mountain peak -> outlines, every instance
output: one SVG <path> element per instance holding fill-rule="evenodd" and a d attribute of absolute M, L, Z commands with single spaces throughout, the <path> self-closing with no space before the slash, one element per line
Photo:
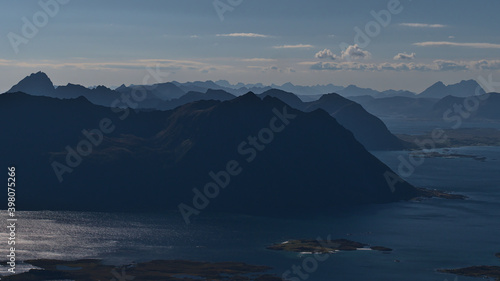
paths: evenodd
<path fill-rule="evenodd" d="M 458 97 L 465 97 L 484 94 L 485 92 L 477 82 L 471 78 L 470 80 L 463 80 L 458 83 L 454 84 L 446 85 L 443 82 L 439 81 L 434 84 L 428 88 L 418 95 L 419 97 L 438 98 L 442 98 L 450 95 Z"/>
<path fill-rule="evenodd" d="M 53 84 L 49 77 L 43 72 L 39 71 L 28 76 L 23 79 L 17 84 L 12 87 L 8 92 L 23 92 L 27 93 L 31 95 L 36 95 L 51 96 L 55 89 Z"/>

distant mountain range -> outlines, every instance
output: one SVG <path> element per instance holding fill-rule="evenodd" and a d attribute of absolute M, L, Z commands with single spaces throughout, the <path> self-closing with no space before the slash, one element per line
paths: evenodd
<path fill-rule="evenodd" d="M 138 109 L 149 109 L 170 110 L 188 103 L 201 100 L 211 100 L 226 101 L 236 98 L 236 96 L 222 89 L 206 89 L 207 86 L 216 88 L 216 84 L 212 82 L 199 82 L 185 83 L 171 82 L 146 86 L 131 85 L 127 87 L 123 85 L 114 90 L 99 86 L 94 89 L 88 89 L 82 86 L 69 84 L 55 88 L 46 74 L 40 72 L 29 76 L 12 88 L 9 92 L 18 91 L 30 94 L 61 98 L 75 98 L 79 96 L 85 97 L 94 104 L 106 106 L 123 106 L 134 107 Z M 358 104 L 335 94 L 325 95 L 318 99 L 304 103 L 299 97 L 292 93 L 277 89 L 270 89 L 260 94 L 261 97 L 270 96 L 278 98 L 297 109 L 308 112 L 318 109 L 324 109 L 336 119 L 342 125 L 352 132 L 359 141 L 369 150 L 398 150 L 409 148 L 409 144 L 392 135 L 382 121 L 375 116 L 367 112 Z M 139 102 L 122 102 L 122 95 L 133 96 L 134 92 L 137 96 L 144 94 L 145 98 Z M 293 87 L 290 83 L 287 87 Z"/>
<path fill-rule="evenodd" d="M 310 112 L 302 112 L 269 95 L 260 98 L 251 93 L 226 101 L 195 101 L 167 111 L 152 110 L 139 112 L 95 105 L 83 97 L 72 99 L 58 99 L 15 92 L 0 95 L 0 121 L 2 130 L 0 150 L 2 166 L 15 165 L 19 175 L 17 195 L 21 199 L 15 206 L 23 210 L 114 210 L 121 211 L 176 210 L 181 202 L 192 206 L 210 201 L 207 208 L 211 210 L 271 215 L 330 211 L 339 207 L 370 203 L 382 203 L 408 199 L 423 195 L 422 191 L 401 179 L 392 193 L 385 176 L 390 169 L 367 151 L 353 136 L 328 113 L 321 109 L 313 109 L 319 104 L 308 104 Z M 210 195 L 216 193 L 214 184 L 219 186 L 217 195 L 194 203 L 192 199 L 201 196 L 193 188 L 203 191 L 210 182 Z M 322 103 L 344 98 L 336 96 L 324 96 Z M 224 97 L 224 92 L 213 92 Z"/>
<path fill-rule="evenodd" d="M 442 98 L 449 95 L 463 97 L 485 94 L 485 92 L 475 80 L 462 81 L 456 84 L 445 85 L 441 82 L 437 82 L 419 94 L 404 90 L 391 90 L 379 91 L 368 88 L 361 88 L 354 85 L 350 85 L 346 87 L 338 86 L 331 84 L 325 85 L 305 86 L 295 85 L 291 83 L 287 83 L 280 85 L 274 84 L 267 86 L 260 83 L 256 84 L 247 84 L 239 83 L 234 85 L 225 80 L 219 80 L 215 82 L 211 81 L 199 81 L 182 83 L 175 81 L 146 86 L 142 85 L 132 85 L 128 86 L 122 85 L 114 90 L 121 93 L 129 93 L 133 90 L 144 90 L 145 87 L 149 94 L 149 103 L 145 101 L 144 105 L 148 104 L 155 105 L 158 101 L 176 99 L 189 92 L 199 92 L 204 93 L 208 90 L 222 90 L 235 96 L 239 96 L 250 92 L 260 94 L 271 89 L 276 89 L 293 93 L 305 102 L 317 100 L 324 94 L 336 93 L 344 97 L 370 96 L 376 98 L 399 97 L 438 98 Z M 8 92 L 15 92 L 20 91 L 37 95 L 42 95 L 54 97 L 72 98 L 71 93 L 64 88 L 60 90 L 58 94 L 53 93 L 55 87 L 45 73 L 40 72 L 31 75 L 25 78 L 16 85 L 11 88 Z M 102 97 L 104 91 L 113 91 L 103 86 L 98 86 L 87 89 L 94 90 L 95 98 L 88 98 L 91 102 L 108 106 L 108 100 L 115 100 L 113 94 L 108 94 L 108 98 Z M 68 83 L 67 87 L 75 86 Z M 84 91 L 84 89 L 79 89 L 79 91 Z"/>

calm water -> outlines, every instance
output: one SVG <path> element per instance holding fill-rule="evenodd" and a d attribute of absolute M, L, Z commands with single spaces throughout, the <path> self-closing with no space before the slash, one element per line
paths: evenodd
<path fill-rule="evenodd" d="M 106 263 L 117 264 L 156 259 L 185 259 L 211 261 L 239 261 L 255 264 L 272 266 L 278 275 L 296 265 L 301 265 L 305 257 L 298 254 L 269 251 L 264 248 L 273 243 L 298 238 L 345 238 L 369 244 L 386 246 L 395 249 L 390 255 L 372 251 L 345 252 L 333 254 L 312 273 L 307 280 L 329 281 L 334 280 L 454 280 L 455 276 L 435 272 L 436 268 L 452 268 L 476 265 L 500 265 L 500 260 L 493 255 L 500 250 L 499 238 L 500 234 L 500 147 L 452 148 L 455 153 L 486 156 L 488 161 L 482 162 L 471 159 L 426 159 L 407 180 L 416 185 L 456 192 L 471 197 L 465 201 L 435 199 L 364 207 L 348 214 L 324 214 L 320 217 L 305 219 L 274 219 L 237 215 L 203 213 L 187 227 L 178 213 L 146 214 L 126 214 L 63 212 L 19 212 L 17 253 L 19 259 L 53 258 L 57 259 L 102 258 Z M 399 165 L 398 156 L 408 152 L 379 152 L 375 155 L 394 169 Z M 458 280 L 481 280 L 473 278 L 458 277 Z M 0 241 L 6 241 L 6 233 L 1 233 Z M 0 217 L 6 218 L 6 213 L 2 212 Z"/>

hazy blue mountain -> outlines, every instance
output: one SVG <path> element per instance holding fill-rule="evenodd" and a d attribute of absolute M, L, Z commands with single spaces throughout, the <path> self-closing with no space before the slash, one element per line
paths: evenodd
<path fill-rule="evenodd" d="M 357 140 L 365 146 L 369 150 L 396 150 L 408 148 L 410 145 L 394 136 L 380 119 L 366 111 L 362 106 L 355 102 L 347 99 L 337 94 L 331 94 L 323 95 L 319 100 L 310 102 L 303 102 L 294 94 L 282 90 L 274 89 L 265 92 L 259 96 L 262 98 L 268 96 L 280 99 L 292 107 L 307 112 L 313 111 L 319 109 L 323 109 L 336 119 L 340 124 L 353 133 Z"/>
<path fill-rule="evenodd" d="M 380 92 L 369 88 L 361 88 L 354 85 L 349 85 L 349 86 L 337 92 L 340 95 L 344 97 L 359 96 L 366 95 L 375 96 L 379 95 Z"/>
<path fill-rule="evenodd" d="M 0 119 L 4 129 L 0 151 L 2 165 L 7 166 L 14 160 L 18 170 L 31 176 L 19 178 L 18 197 L 23 198 L 18 207 L 24 210 L 82 210 L 91 211 L 112 210 L 121 211 L 176 210 L 181 202 L 193 206 L 194 188 L 201 190 L 209 182 L 220 184 L 219 195 L 207 205 L 210 210 L 268 215 L 300 213 L 322 213 L 339 207 L 368 203 L 382 203 L 413 198 L 423 193 L 401 179 L 392 193 L 384 176 L 390 169 L 367 151 L 350 133 L 325 111 L 317 110 L 305 113 L 291 108 L 276 98 L 267 97 L 262 100 L 251 93 L 226 102 L 212 101 L 200 101 L 187 104 L 170 111 L 131 112 L 123 121 L 112 109 L 95 105 L 82 97 L 68 100 L 31 96 L 20 93 L 0 94 Z M 52 166 L 54 160 L 72 170 L 64 174 L 62 184 L 58 181 Z M 102 135 L 92 131 L 100 126 L 107 117 L 115 129 Z M 240 172 L 231 177 L 219 172 L 227 169 Z M 90 137 L 95 145 L 85 149 L 79 146 L 84 141 L 91 144 Z M 261 132 L 265 128 L 276 130 L 272 137 Z M 257 136 L 257 144 L 250 144 L 249 136 Z M 232 168 L 227 168 L 229 161 L 235 161 Z M 94 133 L 82 134 L 83 129 Z"/>
<path fill-rule="evenodd" d="M 433 98 L 443 98 L 450 95 L 460 97 L 466 97 L 485 94 L 484 89 L 474 80 L 463 80 L 456 84 L 445 85 L 442 81 L 437 82 L 428 88 L 418 95 L 418 97 Z"/>
<path fill-rule="evenodd" d="M 490 93 L 471 98 L 458 97 L 452 96 L 447 96 L 438 101 L 432 108 L 432 116 L 436 118 L 444 119 L 447 121 L 455 123 L 459 120 L 464 121 L 474 121 L 491 120 L 500 121 L 500 93 Z"/>
<path fill-rule="evenodd" d="M 395 97 L 399 96 L 406 97 L 415 97 L 416 95 L 416 93 L 410 91 L 404 90 L 386 90 L 381 92 L 376 96 L 378 97 Z"/>
<path fill-rule="evenodd" d="M 360 96 L 356 97 L 349 98 L 361 104 L 367 111 L 376 116 L 381 117 L 424 118 L 428 118 L 434 104 L 438 102 L 440 99 L 426 98 L 419 98 L 399 96 L 380 98 L 374 98 L 370 96 Z"/>
<path fill-rule="evenodd" d="M 127 87 L 124 84 L 115 90 L 128 95 L 132 95 L 132 91 L 136 91 L 140 93 L 143 91 L 147 91 L 147 100 L 155 100 L 155 102 L 163 101 L 180 98 L 182 96 L 186 93 L 172 82 L 165 83 L 161 83 L 152 85 L 131 85 Z"/>
<path fill-rule="evenodd" d="M 312 102 L 306 103 L 305 111 L 310 111 L 318 109 L 322 109 L 326 111 L 333 117 L 343 126 L 352 132 L 358 141 L 362 143 L 368 150 L 396 150 L 409 148 L 411 145 L 393 135 L 382 121 L 377 117 L 369 113 L 359 104 L 343 97 L 337 94 L 331 94 L 323 95 L 319 100 Z"/>

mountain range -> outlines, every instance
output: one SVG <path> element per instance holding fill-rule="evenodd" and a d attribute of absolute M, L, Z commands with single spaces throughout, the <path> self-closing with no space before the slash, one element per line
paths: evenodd
<path fill-rule="evenodd" d="M 305 86 L 295 85 L 291 83 L 287 83 L 280 85 L 273 84 L 268 86 L 261 83 L 253 84 L 247 84 L 239 83 L 234 85 L 225 80 L 219 80 L 215 82 L 211 81 L 198 81 L 182 83 L 175 81 L 150 85 L 132 85 L 128 86 L 122 85 L 114 90 L 121 93 L 126 92 L 130 93 L 133 90 L 144 90 L 144 88 L 151 94 L 150 97 L 154 97 L 160 100 L 169 100 L 179 98 L 184 94 L 191 92 L 205 92 L 210 89 L 213 90 L 223 90 L 233 95 L 238 96 L 251 92 L 256 94 L 260 94 L 271 89 L 277 89 L 294 93 L 302 100 L 307 102 L 319 99 L 323 94 L 336 93 L 344 97 L 349 97 L 370 96 L 376 98 L 399 97 L 438 98 L 442 98 L 449 95 L 463 97 L 485 94 L 484 89 L 474 80 L 464 80 L 455 84 L 446 85 L 442 82 L 437 82 L 418 94 L 405 90 L 391 90 L 379 91 L 368 88 L 361 88 L 354 85 L 350 85 L 346 87 L 338 86 L 331 84 L 325 85 Z M 55 87 L 45 73 L 39 72 L 26 77 L 7 92 L 15 92 L 19 91 L 26 92 L 36 95 L 56 96 L 53 93 Z M 114 98 L 109 98 L 102 100 L 96 100 L 88 99 L 98 104 L 104 103 Z M 58 94 L 65 98 L 71 98 L 66 92 L 63 91 Z M 103 86 L 91 87 L 92 91 L 96 89 L 105 90 Z"/>
<path fill-rule="evenodd" d="M 146 86 L 132 85 L 128 87 L 123 85 L 114 90 L 99 86 L 93 89 L 88 89 L 82 86 L 69 84 L 65 86 L 54 87 L 50 79 L 45 73 L 41 72 L 28 76 L 12 88 L 9 92 L 18 91 L 35 95 L 42 95 L 59 98 L 75 98 L 82 95 L 94 104 L 106 106 L 126 106 L 138 109 L 156 110 L 170 110 L 188 103 L 201 100 L 213 100 L 224 101 L 234 99 L 236 96 L 222 89 L 206 89 L 206 87 L 216 87 L 214 82 L 195 82 L 182 84 L 175 82 L 171 82 Z M 409 144 L 399 139 L 392 134 L 380 119 L 369 113 L 360 105 L 337 94 L 327 94 L 316 100 L 304 102 L 293 93 L 277 89 L 270 89 L 258 95 L 262 97 L 272 96 L 280 99 L 289 105 L 297 109 L 308 112 L 317 109 L 323 109 L 331 115 L 342 125 L 352 132 L 359 141 L 369 150 L 398 150 L 409 148 Z M 119 101 L 124 100 L 123 95 L 130 97 L 144 95 L 140 102 L 131 102 L 127 104 Z"/>
<path fill-rule="evenodd" d="M 124 108 L 112 108 L 95 105 L 85 98 L 63 99 L 29 95 L 18 92 L 0 95 L 1 151 L 3 166 L 14 165 L 19 176 L 17 196 L 22 199 L 16 206 L 23 210 L 114 210 L 119 211 L 142 210 L 175 210 L 182 204 L 193 206 L 203 203 L 210 210 L 260 214 L 283 214 L 330 211 L 339 207 L 370 203 L 382 203 L 410 199 L 424 193 L 400 178 L 393 193 L 388 184 L 386 176 L 390 169 L 367 151 L 353 136 L 328 113 L 321 109 L 302 112 L 271 96 L 260 98 L 251 93 L 226 101 L 196 101 L 165 111 L 156 110 L 136 111 Z"/>

